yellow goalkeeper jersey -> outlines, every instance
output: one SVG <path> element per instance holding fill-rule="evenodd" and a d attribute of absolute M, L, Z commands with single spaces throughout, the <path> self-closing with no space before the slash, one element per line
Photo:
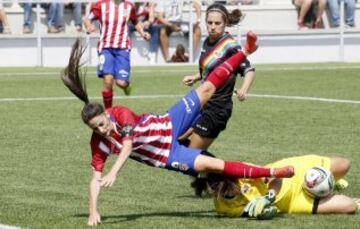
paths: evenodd
<path fill-rule="evenodd" d="M 307 170 L 315 166 L 321 166 L 330 169 L 330 158 L 313 155 L 304 155 L 306 156 L 295 157 L 284 159 L 267 165 L 267 167 L 280 167 L 288 165 L 294 166 L 295 170 L 295 175 L 291 178 L 283 178 L 281 188 L 276 197 L 275 204 L 280 211 L 284 213 L 300 213 L 311 214 L 313 210 L 314 198 L 305 193 L 306 192 L 302 189 L 303 177 Z M 256 197 L 265 195 L 268 189 L 265 179 L 239 179 L 238 184 L 241 191 L 241 195 L 230 198 L 214 198 L 214 204 L 218 214 L 228 216 L 241 216 L 247 203 Z"/>

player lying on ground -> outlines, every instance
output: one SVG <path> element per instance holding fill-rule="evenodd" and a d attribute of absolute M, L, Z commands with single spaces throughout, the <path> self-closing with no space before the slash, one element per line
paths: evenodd
<path fill-rule="evenodd" d="M 329 191 L 330 195 L 323 197 L 316 197 L 303 187 L 304 177 L 305 173 L 311 168 L 315 166 L 320 166 L 329 170 L 333 175 L 336 181 L 335 186 L 339 190 L 348 186 L 347 182 L 343 178 L 350 168 L 350 161 L 346 159 L 337 157 L 332 158 L 315 155 L 307 155 L 284 159 L 265 166 L 270 167 L 277 167 L 285 165 L 293 165 L 296 173 L 292 178 L 286 179 L 277 178 L 273 179 L 248 179 L 230 178 L 220 174 L 208 174 L 206 178 L 201 178 L 203 182 L 198 181 L 195 187 L 197 193 L 201 194 L 209 190 L 213 194 L 215 207 L 218 214 L 228 216 L 242 216 L 253 217 L 261 219 L 269 219 L 275 216 L 278 212 L 294 214 L 299 213 L 305 214 L 346 213 L 355 213 L 359 207 L 359 200 L 340 194 L 334 194 Z"/>
<path fill-rule="evenodd" d="M 90 213 L 88 225 L 96 225 L 100 220 L 100 216 L 97 210 L 97 200 L 101 186 L 112 186 L 118 173 L 124 164 L 128 157 L 151 166 L 169 169 L 195 176 L 200 172 L 222 173 L 228 176 L 239 177 L 291 177 L 294 173 L 293 167 L 267 168 L 250 165 L 237 161 L 224 161 L 220 159 L 208 156 L 206 151 L 188 148 L 179 144 L 178 137 L 188 129 L 199 113 L 201 108 L 210 98 L 217 89 L 223 85 L 237 66 L 245 59 L 247 54 L 253 53 L 257 49 L 256 36 L 249 34 L 245 51 L 240 51 L 217 68 L 207 81 L 197 88 L 189 93 L 162 115 L 154 115 L 149 113 L 140 115 L 136 115 L 126 107 L 118 106 L 105 110 L 100 103 L 90 103 L 80 69 L 80 60 L 84 50 L 79 39 L 74 44 L 68 65 L 62 76 L 63 82 L 85 105 L 81 113 L 82 119 L 93 131 L 91 142 L 93 175 L 90 185 Z M 112 152 L 119 155 L 107 176 L 102 177 L 102 172 L 107 158 Z"/>

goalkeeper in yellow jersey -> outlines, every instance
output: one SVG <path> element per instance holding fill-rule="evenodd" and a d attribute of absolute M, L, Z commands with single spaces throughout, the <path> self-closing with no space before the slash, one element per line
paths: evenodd
<path fill-rule="evenodd" d="M 279 213 L 301 214 L 350 213 L 355 213 L 359 207 L 359 203 L 356 199 L 340 194 L 331 194 L 322 198 L 314 197 L 304 190 L 302 186 L 306 171 L 315 166 L 321 166 L 331 171 L 335 179 L 335 189 L 340 190 L 345 188 L 349 185 L 342 177 L 347 173 L 350 168 L 350 162 L 348 159 L 336 157 L 332 158 L 315 155 L 308 155 L 296 157 L 288 158 L 266 165 L 269 167 L 288 165 L 294 166 L 296 175 L 291 178 L 259 179 L 232 178 L 219 174 L 207 174 L 204 178 L 199 178 L 192 183 L 197 195 L 201 195 L 207 191 L 209 191 L 213 194 L 215 207 L 218 214 L 226 216 L 241 216 L 262 219 L 271 219 Z"/>

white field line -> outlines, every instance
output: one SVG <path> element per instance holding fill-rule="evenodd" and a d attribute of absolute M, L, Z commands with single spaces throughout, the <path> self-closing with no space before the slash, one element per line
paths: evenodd
<path fill-rule="evenodd" d="M 12 226 L 8 225 L 0 224 L 0 229 L 20 229 L 20 227 Z"/>
<path fill-rule="evenodd" d="M 290 96 L 272 95 L 265 95 L 251 94 L 248 96 L 253 97 L 265 98 L 278 99 L 299 100 L 312 101 L 324 102 L 333 103 L 337 103 L 354 104 L 360 104 L 360 100 L 348 100 L 332 99 L 328 98 L 312 97 L 294 96 Z"/>
<path fill-rule="evenodd" d="M 302 71 L 307 70 L 325 70 L 348 69 L 360 69 L 360 66 L 357 66 L 354 65 L 350 66 L 317 66 L 319 67 L 313 66 L 306 66 L 298 67 L 300 66 L 288 67 L 260 67 L 256 68 L 256 71 L 287 71 L 298 70 Z M 175 73 L 185 73 L 194 72 L 194 70 L 188 69 L 152 69 L 144 70 L 146 69 L 142 70 L 132 70 L 132 75 L 139 74 L 145 74 L 164 75 L 170 73 L 174 74 Z M 0 72 L 0 77 L 19 76 L 60 76 L 60 69 L 59 71 L 39 72 Z M 93 72 L 88 72 L 89 75 L 94 75 L 95 71 Z"/>
<path fill-rule="evenodd" d="M 309 101 L 323 102 L 332 103 L 355 104 L 360 104 L 360 100 L 345 100 L 335 99 L 316 97 L 293 96 L 272 95 L 250 94 L 249 93 L 249 97 L 265 98 L 274 99 L 300 100 Z M 59 101 L 74 100 L 78 100 L 77 98 L 72 96 L 73 97 L 47 97 L 13 98 L 0 98 L 0 102 L 6 102 L 33 101 Z M 178 98 L 185 95 L 181 94 L 173 94 L 171 95 L 149 95 L 127 96 L 117 96 L 113 98 L 118 99 L 156 99 L 163 98 L 161 99 L 174 98 Z M 91 97 L 91 99 L 96 99 L 101 101 L 102 97 Z"/>

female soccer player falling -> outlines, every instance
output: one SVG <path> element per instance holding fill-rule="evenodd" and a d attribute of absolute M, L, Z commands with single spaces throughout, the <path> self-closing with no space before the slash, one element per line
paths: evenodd
<path fill-rule="evenodd" d="M 198 149 L 191 149 L 179 144 L 178 139 L 190 126 L 199 113 L 202 106 L 207 102 L 217 89 L 224 84 L 237 66 L 250 54 L 256 50 L 256 37 L 253 33 L 249 33 L 244 51 L 240 51 L 217 68 L 213 72 L 204 83 L 181 99 L 164 114 L 160 115 L 147 114 L 137 115 L 124 106 L 116 106 L 105 110 L 101 104 L 89 102 L 85 84 L 81 75 L 80 66 L 80 60 L 84 50 L 79 39 L 73 46 L 68 65 L 65 69 L 62 78 L 64 83 L 85 105 L 81 113 L 82 119 L 93 131 L 91 141 L 93 176 L 90 183 L 90 213 L 87 225 L 95 225 L 100 222 L 100 216 L 97 210 L 97 200 L 101 186 L 108 187 L 113 185 L 117 174 L 124 164 L 128 157 L 151 166 L 177 171 L 194 176 L 201 172 L 221 173 L 227 176 L 255 178 L 264 177 L 290 177 L 295 174 L 292 165 L 279 168 L 267 168 L 246 164 L 239 161 L 226 161 L 208 156 L 208 152 Z M 102 177 L 102 173 L 106 159 L 112 153 L 118 154 L 118 158 L 107 175 Z"/>

